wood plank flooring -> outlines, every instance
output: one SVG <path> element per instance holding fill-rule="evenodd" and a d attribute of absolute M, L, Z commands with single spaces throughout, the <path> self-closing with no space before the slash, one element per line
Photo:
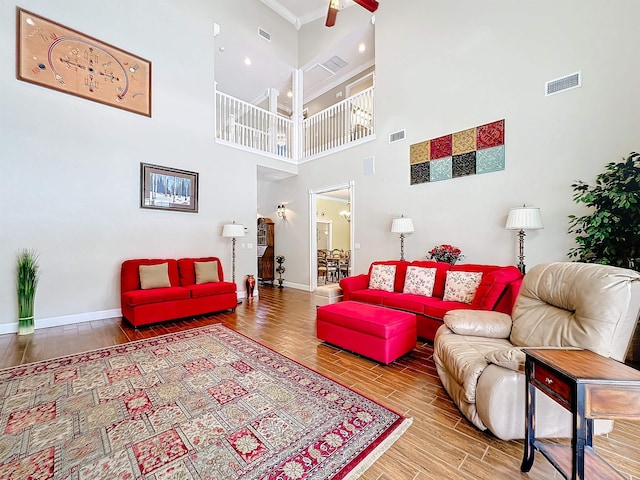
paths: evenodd
<path fill-rule="evenodd" d="M 166 323 L 135 329 L 119 318 L 37 330 L 32 336 L 20 337 L 14 334 L 0 335 L 0 364 L 2 368 L 85 351 L 215 323 L 221 323 L 357 391 L 402 414 L 413 418 L 413 425 L 383 456 L 362 475 L 363 480 L 486 479 L 561 479 L 561 475 L 538 453 L 531 472 L 523 475 L 519 469 L 523 447 L 522 441 L 501 441 L 488 433 L 480 432 L 461 415 L 441 386 L 432 358 L 432 347 L 430 343 L 419 342 L 413 352 L 386 366 L 321 343 L 315 336 L 315 308 L 312 294 L 287 288 L 259 286 L 259 299 L 243 302 L 235 312 L 224 312 L 194 319 Z M 596 450 L 629 480 L 640 480 L 640 422 L 616 421 L 614 430 L 607 436 L 595 437 Z"/>

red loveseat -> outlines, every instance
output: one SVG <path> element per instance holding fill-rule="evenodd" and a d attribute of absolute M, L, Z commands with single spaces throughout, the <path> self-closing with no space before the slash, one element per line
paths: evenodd
<path fill-rule="evenodd" d="M 510 315 L 524 275 L 516 267 L 473 264 L 451 265 L 447 263 L 431 261 L 407 261 L 393 260 L 372 262 L 368 273 L 344 278 L 340 280 L 344 301 L 352 300 L 416 313 L 418 337 L 432 341 L 439 326 L 443 324 L 443 318 L 447 311 L 457 309 L 496 310 Z M 482 278 L 471 303 L 443 300 L 448 270 L 468 272 L 482 272 Z M 408 266 L 436 268 L 433 296 L 417 295 L 403 292 L 406 272 Z M 368 288 L 372 269 L 375 264 L 396 265 L 393 292 Z"/>
<path fill-rule="evenodd" d="M 228 309 L 235 310 L 237 303 L 236 283 L 225 282 L 220 260 L 215 257 L 202 257 L 200 258 L 164 259 L 134 259 L 124 261 L 121 267 L 121 307 L 123 316 L 131 325 L 137 326 L 220 311 Z M 140 277 L 140 265 L 157 265 L 167 263 L 170 287 L 142 289 Z M 213 282 L 196 284 L 195 262 L 211 262 L 218 261 L 218 282 Z"/>

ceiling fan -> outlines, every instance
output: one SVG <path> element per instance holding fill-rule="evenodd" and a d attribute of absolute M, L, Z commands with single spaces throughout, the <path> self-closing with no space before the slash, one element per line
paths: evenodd
<path fill-rule="evenodd" d="M 327 27 L 331 27 L 335 25 L 337 14 L 340 8 L 340 0 L 329 0 L 329 7 L 325 24 Z M 378 8 L 379 4 L 377 0 L 354 0 L 354 2 L 363 7 L 371 12 L 375 12 Z"/>

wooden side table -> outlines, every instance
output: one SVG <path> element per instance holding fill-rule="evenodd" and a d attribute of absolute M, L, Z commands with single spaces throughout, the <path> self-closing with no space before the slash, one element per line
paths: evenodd
<path fill-rule="evenodd" d="M 624 478 L 594 451 L 592 444 L 593 419 L 640 418 L 640 372 L 612 359 L 601 356 L 587 350 L 543 349 L 525 349 L 526 358 L 525 371 L 527 381 L 526 420 L 526 436 L 521 472 L 528 472 L 533 465 L 535 449 L 540 451 L 565 478 L 584 480 L 587 473 L 589 479 L 620 479 Z M 535 439 L 535 392 L 536 388 L 573 413 L 573 436 L 570 446 L 545 443 Z"/>

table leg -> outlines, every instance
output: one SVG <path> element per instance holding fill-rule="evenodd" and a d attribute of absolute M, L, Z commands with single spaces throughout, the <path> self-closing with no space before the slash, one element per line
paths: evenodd
<path fill-rule="evenodd" d="M 572 480 L 584 480 L 584 474 L 585 445 L 591 443 L 591 429 L 585 417 L 585 406 L 584 389 L 579 384 L 574 392 L 575 406 L 573 417 L 573 431 L 572 446 L 573 454 L 572 465 L 573 469 L 572 476 Z"/>
<path fill-rule="evenodd" d="M 532 375 L 532 362 L 528 357 L 525 364 L 526 386 L 526 416 L 525 433 L 523 458 L 521 466 L 521 472 L 529 472 L 532 467 L 534 461 L 535 447 L 534 449 L 535 435 L 535 408 L 536 406 L 535 389 L 534 385 L 530 382 Z"/>

